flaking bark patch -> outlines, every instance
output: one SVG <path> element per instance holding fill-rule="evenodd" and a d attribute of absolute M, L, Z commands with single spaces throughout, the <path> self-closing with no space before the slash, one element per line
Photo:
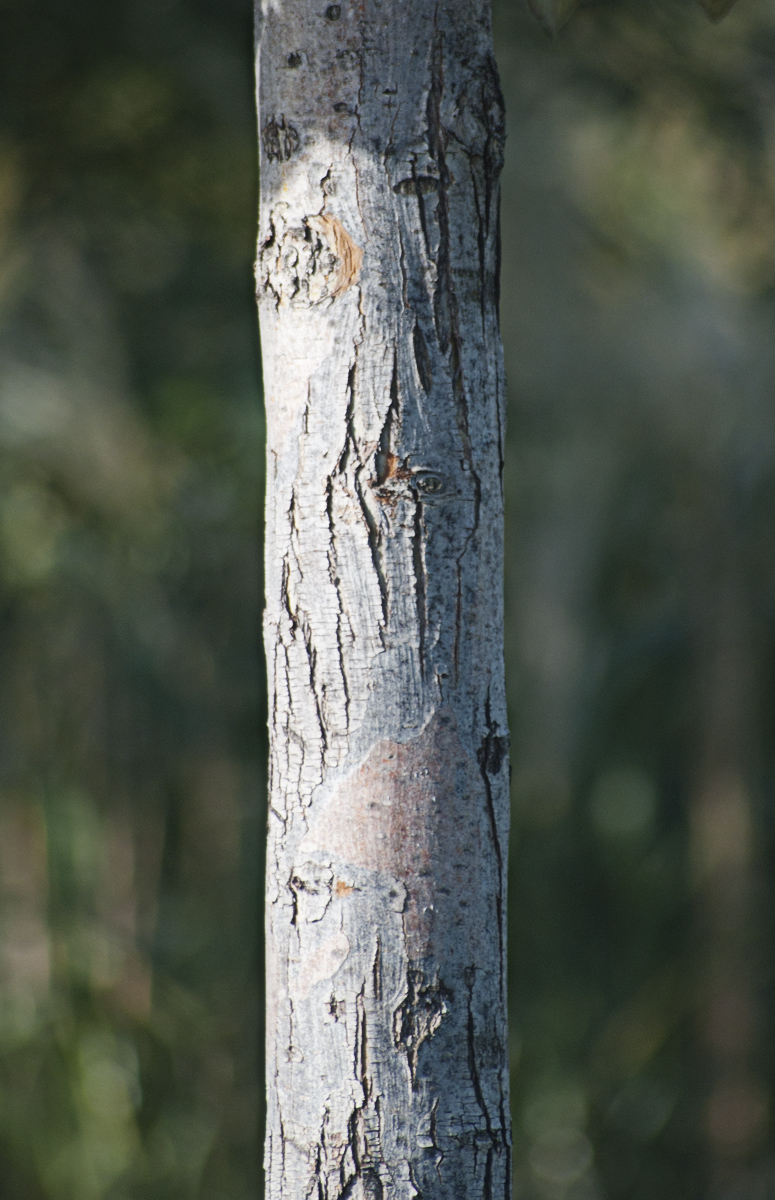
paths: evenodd
<path fill-rule="evenodd" d="M 344 294 L 358 279 L 363 259 L 363 251 L 354 241 L 338 219 L 325 213 L 306 217 L 295 227 L 286 225 L 285 206 L 278 205 L 274 215 L 270 234 L 260 249 L 256 269 L 256 279 L 259 292 L 271 294 L 279 305 L 286 302 L 297 308 L 311 307 Z"/>

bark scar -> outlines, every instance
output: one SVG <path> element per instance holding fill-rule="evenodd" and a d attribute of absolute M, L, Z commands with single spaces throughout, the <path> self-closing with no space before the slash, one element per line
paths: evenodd
<path fill-rule="evenodd" d="M 335 297 L 341 295 L 358 281 L 363 260 L 363 249 L 357 245 L 339 220 L 326 213 L 306 219 L 308 226 L 318 232 L 331 247 L 338 262 L 338 268 L 335 280 L 333 276 L 330 285 L 330 296 Z"/>
<path fill-rule="evenodd" d="M 357 245 L 337 218 L 325 213 L 304 217 L 298 227 L 287 223 L 287 205 L 281 203 L 276 206 L 270 216 L 268 235 L 261 245 L 256 266 L 257 293 L 273 296 L 277 306 L 287 303 L 296 308 L 309 308 L 340 297 L 358 280 L 363 259 L 363 249 Z"/>

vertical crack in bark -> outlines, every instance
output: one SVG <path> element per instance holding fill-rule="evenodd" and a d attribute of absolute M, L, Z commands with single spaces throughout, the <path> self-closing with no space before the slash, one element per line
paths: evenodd
<path fill-rule="evenodd" d="M 398 350 L 394 347 L 393 362 L 389 394 L 389 406 L 380 433 L 375 461 L 376 486 L 381 487 L 392 474 L 396 461 L 395 447 L 401 420 L 398 373 Z"/>
<path fill-rule="evenodd" d="M 484 1183 L 484 1200 L 493 1200 L 493 1166 L 494 1150 L 492 1146 L 488 1149 L 485 1166 Z"/>
<path fill-rule="evenodd" d="M 353 485 L 365 524 L 372 563 L 379 587 L 382 617 L 380 635 L 384 642 L 384 634 L 389 618 L 389 590 L 382 550 L 382 534 L 376 517 L 369 504 L 368 491 L 367 467 L 362 459 L 355 431 L 355 412 L 356 378 L 358 347 L 356 343 L 355 350 L 355 359 L 348 372 L 347 390 L 348 398 L 345 420 L 346 431 L 344 444 L 340 453 L 336 470 L 339 475 L 346 478 L 352 455 L 357 463 L 353 475 Z"/>
<path fill-rule="evenodd" d="M 421 675 L 424 679 L 426 672 L 426 639 L 427 617 L 427 586 L 424 550 L 425 530 L 423 516 L 423 506 L 420 500 L 416 499 L 414 505 L 413 536 L 413 564 L 415 583 L 415 592 L 418 627 L 419 657 Z"/>
<path fill-rule="evenodd" d="M 453 387 L 456 403 L 457 422 L 469 468 L 475 476 L 469 425 L 467 399 L 462 373 L 462 360 L 458 305 L 453 279 L 449 192 L 450 174 L 446 159 L 447 133 L 441 119 L 441 107 L 444 85 L 442 38 L 438 34 L 432 53 L 431 85 L 426 106 L 429 149 L 438 166 L 439 178 L 437 210 L 440 236 L 437 260 L 437 274 L 434 301 L 437 336 L 442 353 L 449 351 Z"/>
<path fill-rule="evenodd" d="M 425 198 L 428 178 L 418 175 L 416 156 L 413 156 L 411 167 L 415 194 L 418 201 L 420 222 L 426 254 L 430 262 L 432 259 L 432 248 L 430 240 Z"/>
<path fill-rule="evenodd" d="M 498 869 L 498 888 L 496 899 L 500 964 L 500 990 L 503 998 L 505 986 L 505 961 L 503 900 L 505 879 L 504 874 L 504 860 L 493 799 L 491 777 L 499 773 L 508 754 L 509 738 L 497 733 L 498 725 L 492 720 L 489 689 L 485 704 L 485 718 L 487 726 L 487 732 L 477 751 L 477 758 L 484 786 L 488 821 Z"/>
<path fill-rule="evenodd" d="M 403 1049 L 407 1056 L 412 1086 L 416 1090 L 418 1057 L 422 1045 L 436 1033 L 447 1011 L 451 995 L 438 979 L 426 984 L 423 970 L 410 966 L 407 971 L 407 989 L 405 997 L 395 1012 L 393 1021 L 394 1043 L 397 1049 Z"/>
<path fill-rule="evenodd" d="M 368 1071 L 368 1050 L 367 1021 L 365 1007 L 365 982 L 358 996 L 356 1002 L 357 1017 L 360 1024 L 360 1053 L 358 1067 L 359 1072 L 358 1076 L 362 1086 L 366 1102 L 371 1099 L 372 1083 Z"/>
<path fill-rule="evenodd" d="M 375 945 L 375 952 L 372 967 L 372 979 L 375 1001 L 380 1002 L 382 999 L 382 982 L 381 941 L 379 933 L 377 931 Z"/>
<path fill-rule="evenodd" d="M 472 986 L 469 990 L 469 998 L 467 1014 L 467 1043 L 469 1072 L 478 1106 L 484 1119 L 487 1133 L 493 1144 L 496 1145 L 496 1139 L 492 1127 L 491 1118 L 483 1094 L 476 1056 L 475 1031 L 472 1004 Z"/>
<path fill-rule="evenodd" d="M 357 359 L 357 345 L 355 351 L 355 360 L 348 371 L 347 392 L 347 404 L 344 421 L 345 429 L 345 437 L 344 444 L 337 463 L 337 471 L 342 477 L 346 474 L 351 452 L 360 459 L 354 428 L 355 396 L 356 367 Z"/>
<path fill-rule="evenodd" d="M 300 632 L 306 656 L 311 693 L 314 701 L 323 756 L 329 745 L 328 733 L 323 708 L 323 699 L 318 689 L 317 672 L 317 655 L 308 614 L 297 607 L 291 594 L 291 571 L 290 556 L 293 555 L 293 563 L 300 579 L 304 577 L 299 560 L 298 543 L 300 532 L 297 522 L 297 498 L 294 488 L 289 508 L 290 548 L 283 560 L 282 580 L 283 584 L 283 606 L 289 618 L 293 640 Z M 307 748 L 302 738 L 302 745 Z M 292 714 L 288 712 L 289 721 Z"/>
<path fill-rule="evenodd" d="M 485 202 L 484 213 L 480 204 L 479 189 L 477 184 L 476 173 L 472 165 L 472 186 L 473 196 L 477 217 L 477 243 L 479 263 L 480 287 L 479 303 L 483 336 L 486 336 L 486 330 L 488 321 L 486 253 L 486 233 L 489 215 L 487 198 Z"/>
<path fill-rule="evenodd" d="M 304 613 L 299 625 L 308 665 L 310 688 L 314 701 L 323 755 L 325 755 L 329 745 L 328 734 L 323 709 L 323 699 L 318 690 L 317 677 L 317 655 L 308 618 Z"/>
<path fill-rule="evenodd" d="M 457 559 L 458 585 L 453 659 L 455 664 L 455 685 L 459 683 L 459 644 L 462 609 L 460 590 L 461 584 L 461 563 L 479 526 L 481 503 L 481 479 L 475 467 L 469 426 L 468 403 L 463 375 L 462 346 L 457 298 L 454 286 L 450 229 L 449 195 L 450 175 L 446 159 L 447 132 L 441 120 L 441 106 L 444 84 L 442 37 L 438 34 L 432 51 L 431 82 L 426 106 L 429 150 L 438 165 L 439 179 L 437 210 L 440 234 L 435 292 L 433 297 L 437 336 L 440 348 L 449 358 L 457 426 L 460 434 L 465 459 L 474 484 L 474 519 L 472 528 Z"/>
<path fill-rule="evenodd" d="M 324 1174 L 324 1164 L 326 1156 L 326 1128 L 330 1115 L 330 1111 L 327 1106 L 324 1110 L 323 1118 L 321 1124 L 320 1137 L 316 1147 L 315 1162 L 315 1178 L 319 1198 L 327 1196 L 328 1190 Z"/>
<path fill-rule="evenodd" d="M 383 627 L 381 632 L 383 637 L 389 622 L 389 588 L 382 549 L 382 534 L 375 516 L 370 507 L 366 492 L 369 483 L 364 479 L 366 467 L 362 464 L 357 470 L 355 476 L 355 489 L 367 529 L 368 541 L 373 566 L 379 587 Z"/>
<path fill-rule="evenodd" d="M 426 341 L 419 323 L 416 320 L 413 330 L 413 346 L 414 358 L 421 385 L 427 395 L 431 390 L 433 381 L 431 360 Z"/>
<path fill-rule="evenodd" d="M 380 590 L 384 628 L 388 628 L 390 611 L 389 586 L 383 551 L 383 532 L 380 526 L 382 518 L 378 520 L 370 506 L 367 490 L 370 485 L 364 480 L 365 466 L 362 462 L 355 476 L 356 490 L 367 528 L 371 555 Z M 400 423 L 400 404 L 398 382 L 398 350 L 394 348 L 393 365 L 390 387 L 388 408 L 380 433 L 375 459 L 374 481 L 377 487 L 381 486 L 391 474 L 395 459 L 393 449 L 395 430 Z"/>
<path fill-rule="evenodd" d="M 339 1166 L 339 1187 L 336 1200 L 347 1200 L 354 1197 L 356 1186 L 360 1184 L 359 1200 L 382 1200 L 384 1188 L 377 1169 L 381 1158 L 375 1163 L 368 1140 L 364 1113 L 370 1105 L 373 1089 L 368 1062 L 368 1039 L 365 995 L 366 987 L 365 982 L 356 997 L 356 1022 L 354 1056 L 354 1076 L 363 1089 L 364 1105 L 355 1107 L 350 1114 L 347 1124 L 347 1142 L 342 1153 Z M 374 1110 L 377 1119 L 378 1141 L 380 1125 L 378 1097 Z"/>
<path fill-rule="evenodd" d="M 497 64 L 493 56 L 488 58 L 482 92 L 482 102 L 483 118 L 487 134 L 484 156 L 485 192 L 485 215 L 488 235 L 493 191 L 497 186 L 504 162 L 505 138 L 505 106 Z M 495 259 L 496 274 L 495 281 L 499 284 L 500 252 Z M 495 232 L 499 232 L 499 211 L 495 215 L 498 222 Z M 497 313 L 498 294 L 496 290 L 495 300 Z"/>
<path fill-rule="evenodd" d="M 345 727 L 348 733 L 350 726 L 350 694 L 346 666 L 346 657 L 343 639 L 343 624 L 345 616 L 336 552 L 336 528 L 333 507 L 333 497 L 334 481 L 333 476 L 328 476 L 326 483 L 326 507 L 329 530 L 329 575 L 336 592 L 337 602 L 337 613 L 336 632 L 338 656 L 338 663 L 344 695 Z"/>
<path fill-rule="evenodd" d="M 439 1102 L 439 1097 L 436 1097 L 431 1108 L 429 1127 L 430 1137 L 433 1147 L 436 1153 L 436 1158 L 435 1165 L 440 1184 L 442 1181 L 441 1167 L 444 1160 L 444 1154 L 439 1145 L 438 1140 L 437 1121 Z"/>

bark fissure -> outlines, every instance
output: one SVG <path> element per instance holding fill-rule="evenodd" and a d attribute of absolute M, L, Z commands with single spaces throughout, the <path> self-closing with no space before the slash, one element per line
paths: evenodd
<path fill-rule="evenodd" d="M 487 731 L 477 751 L 477 755 L 485 791 L 488 822 L 498 868 L 498 888 L 496 896 L 499 936 L 499 948 L 502 967 L 501 974 L 502 987 L 505 987 L 505 946 L 504 942 L 505 928 L 503 902 L 505 887 L 505 870 L 492 791 L 492 778 L 497 776 L 508 759 L 509 743 L 508 737 L 498 733 L 496 724 L 492 718 L 489 694 L 485 703 L 485 718 Z"/>
<path fill-rule="evenodd" d="M 425 650 L 427 617 L 425 567 L 423 552 L 424 544 L 424 529 L 422 504 L 419 500 L 415 502 L 413 538 L 413 559 L 418 627 L 418 649 L 421 673 L 425 675 Z"/>

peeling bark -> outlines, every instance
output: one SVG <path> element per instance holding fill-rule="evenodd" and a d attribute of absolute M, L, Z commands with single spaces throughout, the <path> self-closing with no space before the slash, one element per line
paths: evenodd
<path fill-rule="evenodd" d="M 270 805 L 267 880 L 267 1197 L 273 1200 L 489 1199 L 511 1195 L 505 990 L 505 867 L 508 826 L 508 750 L 502 656 L 502 514 L 503 374 L 497 318 L 498 182 L 503 146 L 503 114 L 486 7 L 477 0 L 401 7 L 383 0 L 313 6 L 301 0 L 268 0 L 258 21 L 261 203 L 257 272 L 268 430 L 268 468 L 265 636 L 270 679 Z"/>

